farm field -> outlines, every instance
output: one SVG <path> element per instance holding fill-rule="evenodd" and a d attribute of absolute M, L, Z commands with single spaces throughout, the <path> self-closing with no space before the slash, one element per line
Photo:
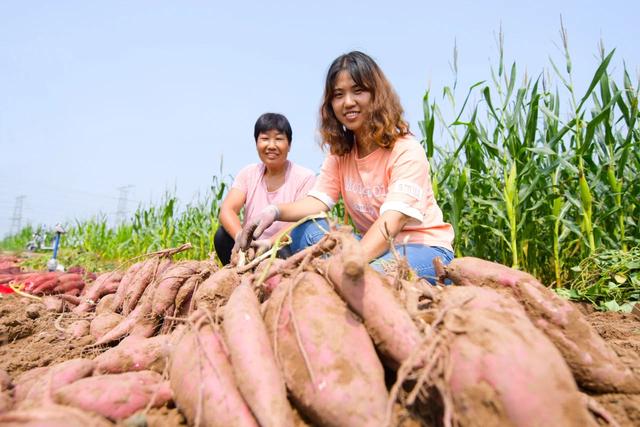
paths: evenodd
<path fill-rule="evenodd" d="M 209 425 L 223 415 L 203 405 L 231 405 L 232 417 L 225 422 L 253 424 L 252 420 L 283 416 L 273 406 L 259 412 L 259 398 L 243 387 L 245 375 L 222 366 L 243 364 L 236 351 L 252 364 L 262 365 L 266 353 L 249 340 L 256 332 L 245 321 L 253 312 L 243 299 L 250 294 L 255 300 L 255 314 L 279 352 L 278 365 L 290 394 L 281 393 L 289 411 L 285 419 L 296 425 L 322 425 L 338 421 L 343 425 L 359 415 L 378 425 L 439 425 L 447 416 L 439 405 L 448 404 L 450 421 L 464 425 L 478 425 L 472 419 L 502 423 L 535 413 L 541 404 L 553 416 L 563 413 L 568 425 L 607 425 L 612 419 L 622 426 L 636 426 L 640 420 L 640 395 L 637 389 L 640 361 L 640 314 L 597 312 L 591 304 L 563 302 L 544 293 L 556 307 L 550 311 L 543 305 L 527 311 L 525 302 L 536 285 L 512 270 L 517 283 L 512 293 L 494 279 L 477 277 L 470 287 L 464 261 L 445 273 L 459 286 L 433 287 L 416 281 L 400 269 L 388 275 L 386 281 L 375 284 L 389 293 L 382 297 L 389 316 L 397 316 L 395 324 L 404 327 L 389 335 L 370 317 L 376 296 L 350 297 L 347 271 L 358 266 L 357 256 L 348 253 L 350 243 L 337 231 L 312 253 L 289 262 L 264 260 L 255 272 L 250 266 L 221 269 L 209 261 L 171 261 L 153 256 L 119 271 L 103 273 L 82 287 L 78 307 L 61 293 L 36 297 L 16 293 L 0 296 L 0 371 L 9 375 L 11 385 L 3 392 L 21 412 L 0 412 L 0 420 L 34 419 L 33 408 L 85 424 L 87 414 L 102 413 L 101 423 L 117 422 L 121 425 Z M 92 393 L 88 381 L 109 378 L 122 382 L 121 372 L 153 373 L 159 378 L 144 392 L 127 389 L 126 397 L 96 399 L 97 404 L 62 396 L 65 388 L 76 384 L 80 393 Z M 501 393 L 518 393 L 518 381 L 501 382 L 499 372 L 508 366 L 512 376 L 527 375 L 527 387 L 549 394 L 547 399 L 536 394 L 530 407 L 515 408 Z M 406 361 L 429 348 L 427 342 L 442 344 L 429 358 L 450 368 L 432 368 L 420 395 L 410 404 L 412 386 L 424 368 Z M 572 323 L 582 325 L 578 335 L 561 325 L 557 333 L 576 342 L 577 352 L 567 348 L 535 320 L 540 315 L 554 323 L 552 313 L 568 312 Z M 189 333 L 195 333 L 206 343 L 213 336 L 226 342 L 225 358 L 208 374 L 208 360 L 221 354 L 209 353 L 194 340 L 196 351 L 189 350 Z M 225 384 L 226 398 L 205 389 L 200 397 L 185 378 L 204 378 L 214 383 L 229 374 L 233 385 Z M 479 371 L 494 391 L 474 388 L 474 384 L 457 385 L 465 376 L 453 380 L 447 369 Z M 309 389 L 309 381 L 317 385 L 327 381 L 334 392 L 351 389 L 352 399 L 348 406 Z M 452 355 L 472 351 L 480 358 L 502 357 L 503 367 L 467 365 Z M 474 349 L 465 348 L 485 333 L 498 336 Z M 585 353 L 596 360 L 578 367 L 573 358 Z M 146 278 L 146 287 L 135 304 L 131 292 Z M 338 359 L 331 363 L 314 352 L 323 347 Z M 174 282 L 171 300 L 161 302 L 168 282 Z M 336 369 L 348 370 L 355 377 L 340 379 L 333 376 Z M 50 383 L 44 391 L 31 373 L 37 372 Z M 413 325 L 418 336 L 433 338 L 421 344 L 411 339 Z M 227 324 L 236 316 L 243 319 L 237 331 Z M 87 364 L 90 370 L 78 373 L 69 365 Z M 364 282 L 373 284 L 373 273 L 364 269 Z M 511 349 L 506 356 L 493 346 L 498 343 Z M 153 400 L 167 386 L 171 397 Z M 64 412 L 70 406 L 82 409 L 81 415 Z M 514 324 L 497 324 L 492 320 L 497 316 Z M 306 304 L 321 308 L 316 318 Z M 547 364 L 534 359 L 540 354 L 551 359 Z M 262 271 L 267 271 L 265 283 L 257 285 Z M 576 406 L 566 416 L 566 401 Z M 102 293 L 110 280 L 119 284 Z M 128 295 L 121 304 L 114 303 L 120 294 Z M 332 255 L 322 260 L 318 254 L 328 251 Z M 324 270 L 328 281 L 313 272 Z M 281 312 L 277 330 L 271 325 Z M 150 278 L 149 266 L 155 267 L 155 278 Z M 296 351 L 306 349 L 307 361 Z M 239 402 L 227 396 L 237 395 L 242 390 Z M 127 319 L 137 320 L 124 330 Z M 525 330 L 529 339 L 516 338 Z M 390 359 L 404 362 L 399 369 Z M 115 381 L 99 387 L 117 387 Z M 569 389 L 557 385 L 568 380 Z M 261 316 L 257 299 L 263 300 Z M 407 351 L 406 341 L 415 343 Z M 377 346 L 384 368 L 373 346 Z M 390 296 L 398 305 L 387 303 Z M 462 400 L 455 393 L 468 397 Z"/>
<path fill-rule="evenodd" d="M 470 87 L 462 105 L 456 104 L 456 84 L 443 88 L 441 103 L 430 89 L 423 95 L 424 118 L 420 123 L 422 142 L 431 164 L 435 196 L 456 233 L 454 262 L 438 268 L 438 287 L 416 279 L 400 257 L 383 276 L 374 272 L 360 257 L 357 245 L 340 226 L 346 216 L 340 203 L 332 213 L 334 229 L 319 244 L 287 260 L 251 256 L 223 268 L 212 251 L 220 205 L 230 180 L 215 176 L 207 197 L 182 207 L 171 193 L 155 206 L 139 206 L 130 220 L 112 227 L 102 216 L 68 225 L 59 259 L 68 271 L 45 273 L 48 252 L 22 258 L 22 250 L 36 230 L 30 226 L 1 241 L 0 298 L 0 425 L 47 418 L 54 425 L 424 425 L 429 426 L 519 425 L 640 426 L 640 180 L 639 86 L 624 67 L 613 75 L 609 67 L 615 52 L 600 49 L 600 62 L 585 93 L 576 93 L 565 32 L 561 30 L 567 62 L 532 78 L 501 59 L 488 78 Z"/>

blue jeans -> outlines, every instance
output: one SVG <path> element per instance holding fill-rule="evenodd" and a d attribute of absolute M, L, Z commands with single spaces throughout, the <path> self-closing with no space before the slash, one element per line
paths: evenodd
<path fill-rule="evenodd" d="M 418 244 L 403 244 L 394 246 L 400 255 L 406 257 L 409 264 L 419 277 L 424 278 L 434 285 L 436 277 L 433 265 L 433 259 L 438 256 L 441 258 L 443 264 L 446 265 L 452 261 L 454 256 L 453 252 L 445 248 Z M 329 228 L 327 221 L 323 219 L 316 219 L 307 221 L 293 229 L 290 234 L 292 241 L 290 247 L 293 254 L 318 242 Z M 383 263 L 394 261 L 394 256 L 389 250 L 369 264 L 377 271 L 383 272 Z M 359 241 L 362 236 L 354 235 Z"/>

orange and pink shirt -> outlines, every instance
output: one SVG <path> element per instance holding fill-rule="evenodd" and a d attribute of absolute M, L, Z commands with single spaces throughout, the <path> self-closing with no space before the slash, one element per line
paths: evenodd
<path fill-rule="evenodd" d="M 392 149 L 379 148 L 363 158 L 358 158 L 357 146 L 344 156 L 330 155 L 324 160 L 319 177 L 309 195 L 320 200 L 330 208 L 342 197 L 347 211 L 354 223 L 358 232 L 364 234 L 385 211 L 392 210 L 400 212 L 411 218 L 395 239 L 395 244 L 414 243 L 441 247 L 451 250 L 454 236 L 453 226 L 444 222 L 442 212 L 434 197 L 431 183 L 429 163 L 423 148 L 410 134 L 397 140 Z"/>
<path fill-rule="evenodd" d="M 244 209 L 244 220 L 245 224 L 257 215 L 270 204 L 290 203 L 304 197 L 313 185 L 315 178 L 315 173 L 311 170 L 287 161 L 287 169 L 283 185 L 273 192 L 268 191 L 264 178 L 265 170 L 264 164 L 251 164 L 240 170 L 231 186 L 246 194 Z M 262 233 L 261 238 L 271 238 L 291 223 L 276 221 Z"/>

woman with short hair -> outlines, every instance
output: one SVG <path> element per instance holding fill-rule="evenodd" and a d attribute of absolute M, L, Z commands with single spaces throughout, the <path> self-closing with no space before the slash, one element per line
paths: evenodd
<path fill-rule="evenodd" d="M 305 196 L 314 183 L 315 173 L 288 160 L 292 139 L 292 130 L 289 122 L 283 114 L 265 113 L 258 118 L 254 127 L 254 135 L 257 153 L 262 163 L 251 164 L 240 170 L 221 206 L 219 219 L 220 224 L 214 238 L 215 250 L 222 264 L 228 264 L 237 237 L 243 228 L 240 219 L 240 213 L 243 208 L 245 225 L 255 219 L 264 208 L 270 205 L 292 202 Z M 260 250 L 270 247 L 275 237 L 288 224 L 277 221 L 264 228 L 261 240 L 251 243 Z"/>

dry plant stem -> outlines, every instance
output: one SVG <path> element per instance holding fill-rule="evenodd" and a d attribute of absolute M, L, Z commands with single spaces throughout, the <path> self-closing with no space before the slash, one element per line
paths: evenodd
<path fill-rule="evenodd" d="M 336 245 L 336 240 L 329 233 L 321 238 L 317 243 L 300 251 L 286 259 L 285 262 L 274 268 L 265 268 L 261 276 L 256 280 L 254 280 L 254 288 L 258 287 L 266 280 L 274 276 L 292 268 L 302 262 L 306 258 L 314 258 L 332 250 Z"/>
<path fill-rule="evenodd" d="M 242 274 L 252 269 L 265 259 L 270 258 L 275 252 L 276 254 L 278 249 L 275 246 L 270 249 L 258 257 L 254 258 L 251 262 L 242 266 L 237 266 L 236 270 L 238 274 Z"/>

